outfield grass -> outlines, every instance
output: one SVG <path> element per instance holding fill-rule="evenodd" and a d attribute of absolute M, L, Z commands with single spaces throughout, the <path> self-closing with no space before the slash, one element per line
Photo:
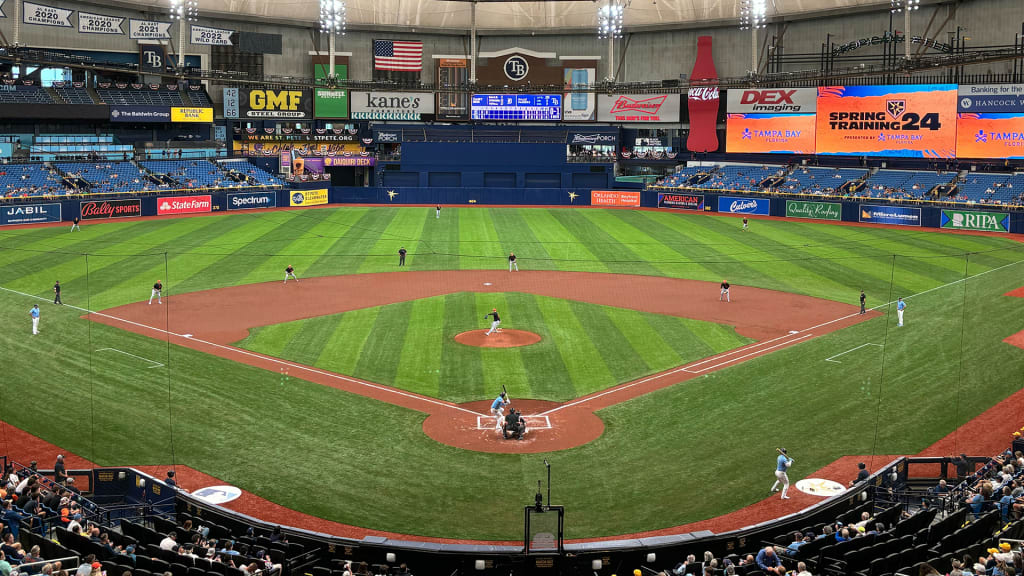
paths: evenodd
<path fill-rule="evenodd" d="M 458 293 L 257 328 L 237 346 L 257 352 L 458 403 L 491 398 L 504 385 L 513 398 L 564 401 L 751 343 L 751 339 L 739 336 L 731 326 L 522 293 Z M 456 343 L 456 334 L 490 325 L 481 319 L 493 306 L 503 311 L 503 327 L 535 332 L 543 339 L 535 345 L 511 348 L 479 348 Z"/>
<path fill-rule="evenodd" d="M 448 209 L 437 222 L 428 209 L 387 207 L 292 211 L 90 225 L 71 235 L 65 227 L 0 232 L 0 342 L 5 364 L 0 386 L 0 418 L 103 465 L 183 463 L 297 510 L 338 521 L 397 532 L 464 538 L 517 539 L 522 512 L 544 472 L 540 457 L 473 453 L 438 444 L 421 433 L 422 414 L 274 373 L 258 370 L 81 319 L 79 311 L 43 303 L 42 335 L 30 336 L 30 299 L 8 289 L 48 298 L 54 278 L 63 281 L 66 303 L 96 309 L 148 298 L 151 282 L 163 278 L 169 294 L 281 278 L 284 265 L 293 264 L 301 276 L 394 270 L 399 245 L 410 249 L 409 269 L 504 268 L 507 250 L 515 250 L 524 268 L 629 272 L 714 280 L 785 290 L 854 303 L 859 288 L 867 290 L 870 305 L 937 288 L 908 300 L 907 326 L 895 327 L 895 313 L 603 410 L 605 434 L 585 447 L 544 455 L 552 463 L 552 500 L 566 505 L 568 537 L 607 535 L 664 527 L 715 516 L 763 498 L 771 484 L 775 445 L 786 445 L 799 462 L 790 474 L 795 480 L 844 454 L 915 453 L 1024 385 L 1024 352 L 1000 341 L 1024 327 L 1024 299 L 1000 296 L 1024 282 L 1024 256 L 1021 244 L 1007 238 L 754 220 L 750 233 L 740 233 L 735 218 L 665 212 L 552 209 Z M 416 302 L 425 314 L 406 329 L 395 378 L 410 376 L 416 363 L 445 352 L 435 340 L 425 350 L 404 340 L 424 337 L 429 320 L 448 317 L 442 308 Z M 313 344 L 335 351 L 332 361 L 371 365 L 368 354 L 341 346 L 347 320 L 288 342 L 281 354 L 292 355 Z M 838 365 L 824 359 L 869 342 L 881 344 L 844 355 Z M 101 348 L 113 348 L 165 364 L 157 369 L 138 359 Z M 316 489 L 295 489 L 295 477 Z M 947 283 L 990 271 L 967 282 Z M 615 328 L 635 330 L 632 320 Z"/>

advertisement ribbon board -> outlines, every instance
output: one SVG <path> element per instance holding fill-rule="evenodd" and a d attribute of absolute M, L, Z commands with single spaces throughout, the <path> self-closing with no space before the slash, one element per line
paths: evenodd
<path fill-rule="evenodd" d="M 786 209 L 786 216 L 792 218 L 798 218 L 813 219 L 837 221 L 841 220 L 841 203 L 814 202 L 791 200 L 787 200 Z"/>
<path fill-rule="evenodd" d="M 1003 213 L 976 211 L 950 210 L 942 209 L 940 226 L 945 229 L 980 231 L 1009 232 L 1010 218 L 1008 213 Z"/>

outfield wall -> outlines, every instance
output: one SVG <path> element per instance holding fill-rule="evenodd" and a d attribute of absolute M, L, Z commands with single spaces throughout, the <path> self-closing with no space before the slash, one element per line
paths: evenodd
<path fill-rule="evenodd" d="M 291 189 L 236 192 L 222 190 L 178 196 L 156 194 L 138 197 L 126 196 L 103 200 L 80 199 L 53 201 L 26 199 L 4 204 L 0 212 L 0 226 L 50 223 L 68 221 L 79 215 L 85 224 L 131 217 L 198 214 L 256 209 L 309 207 L 334 204 L 429 205 L 467 205 L 582 206 L 662 208 L 667 211 L 716 213 L 785 218 L 823 222 L 847 222 L 918 228 L 935 228 L 1024 234 L 1024 210 L 1011 211 L 997 206 L 946 206 L 931 204 L 895 204 L 876 199 L 835 201 L 815 196 L 764 196 L 695 191 L 621 190 L 607 191 L 584 188 L 457 188 L 319 187 L 308 185 Z"/>

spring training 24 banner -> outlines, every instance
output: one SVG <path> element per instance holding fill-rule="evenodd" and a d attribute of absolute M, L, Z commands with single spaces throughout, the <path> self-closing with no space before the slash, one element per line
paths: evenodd
<path fill-rule="evenodd" d="M 816 142 L 818 154 L 837 155 L 909 157 L 916 158 L 951 158 L 955 156 L 956 136 L 957 86 L 952 84 L 919 85 L 859 86 L 842 86 L 822 87 L 818 89 Z"/>

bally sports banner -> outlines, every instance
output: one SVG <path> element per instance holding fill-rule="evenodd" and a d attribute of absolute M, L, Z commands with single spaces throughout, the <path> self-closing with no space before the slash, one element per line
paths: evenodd
<path fill-rule="evenodd" d="M 83 220 L 94 220 L 141 216 L 141 200 L 137 199 L 131 199 L 129 200 L 87 201 L 80 202 L 80 218 Z"/>
<path fill-rule="evenodd" d="M 728 153 L 766 153 L 815 154 L 815 117 L 814 113 L 804 114 L 772 114 L 728 113 L 727 118 L 726 149 Z"/>
<path fill-rule="evenodd" d="M 212 211 L 212 202 L 210 194 L 201 196 L 189 196 L 161 197 L 157 199 L 157 215 L 168 215 L 198 213 L 206 213 Z"/>
<path fill-rule="evenodd" d="M 591 205 L 596 206 L 619 207 L 639 207 L 641 194 L 639 191 L 613 191 L 591 190 Z"/>
<path fill-rule="evenodd" d="M 962 113 L 957 116 L 957 157 L 961 158 L 1024 159 L 1024 111 L 1016 113 Z"/>
<path fill-rule="evenodd" d="M 835 86 L 818 88 L 816 136 L 817 154 L 828 155 L 886 156 L 924 158 L 951 158 L 955 156 L 956 128 L 957 86 L 952 84 L 919 85 L 861 86 Z"/>

